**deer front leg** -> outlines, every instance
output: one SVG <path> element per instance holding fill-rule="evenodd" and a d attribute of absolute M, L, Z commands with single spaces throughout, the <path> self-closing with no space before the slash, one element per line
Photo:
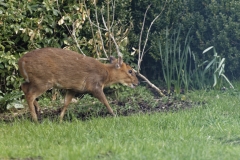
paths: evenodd
<path fill-rule="evenodd" d="M 106 106 L 108 111 L 111 115 L 115 117 L 116 116 L 113 111 L 109 104 L 103 91 L 104 90 L 98 90 L 93 92 L 93 96 L 95 97 Z"/>

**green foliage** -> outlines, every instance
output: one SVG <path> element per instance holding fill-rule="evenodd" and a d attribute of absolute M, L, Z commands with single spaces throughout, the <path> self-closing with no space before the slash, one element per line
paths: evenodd
<path fill-rule="evenodd" d="M 145 42 L 146 35 L 149 27 L 154 18 L 164 9 L 161 16 L 156 20 L 151 29 L 149 35 L 149 40 L 146 47 L 146 53 L 143 59 L 141 68 L 141 72 L 149 78 L 153 80 L 162 80 L 163 74 L 159 72 L 160 68 L 159 63 L 161 56 L 159 52 L 159 46 L 158 42 L 159 40 L 164 44 L 166 40 L 165 31 L 166 28 L 169 28 L 169 35 L 173 34 L 173 28 L 177 28 L 180 26 L 179 19 L 181 15 L 180 11 L 185 9 L 182 1 L 176 1 L 154 0 L 133 0 L 132 3 L 132 14 L 134 26 L 133 30 L 129 36 L 131 46 L 138 49 L 139 41 L 139 37 L 143 23 L 144 15 L 148 5 L 152 4 L 151 5 L 146 16 L 145 23 L 145 28 L 143 31 L 143 35 L 142 46 Z M 180 39 L 184 39 L 186 36 L 183 34 L 187 33 L 184 25 L 182 32 L 183 37 L 180 37 Z M 166 7 L 164 8 L 165 1 L 167 2 Z M 189 30 L 190 26 L 188 29 Z"/>
<path fill-rule="evenodd" d="M 97 24 L 94 15 L 94 6 L 92 1 L 86 1 L 88 9 L 87 11 L 82 1 L 63 1 L 41 0 L 42 1 L 34 0 L 21 0 L 23 1 L 14 0 L 8 1 L 0 0 L 0 80 L 1 97 L 6 93 L 9 94 L 11 91 L 19 89 L 20 83 L 22 80 L 19 76 L 17 62 L 20 56 L 25 53 L 36 48 L 49 47 L 68 48 L 72 50 L 78 51 L 78 44 L 82 50 L 87 56 L 97 57 L 96 50 L 94 46 L 93 39 L 99 40 L 99 35 L 91 33 L 97 33 L 97 27 L 93 28 L 93 32 L 91 32 L 91 26 L 88 19 L 89 12 L 93 22 Z M 125 3 L 116 3 L 116 9 L 115 19 L 111 21 L 114 25 L 113 30 L 118 42 L 120 45 L 123 53 L 126 53 L 126 47 L 128 44 L 128 40 L 126 40 L 127 33 L 126 30 L 129 30 L 131 16 L 130 15 L 129 9 L 130 2 L 123 1 Z M 107 4 L 105 3 L 99 1 L 97 5 L 100 8 Z M 126 31 L 123 38 L 119 35 Z M 107 40 L 105 36 L 104 42 L 107 47 Z M 131 64 L 132 60 L 129 56 L 128 60 Z M 99 41 L 99 48 L 102 48 Z M 105 11 L 102 15 L 106 16 Z M 101 15 L 99 11 L 99 19 Z M 101 20 L 101 27 L 103 22 Z M 107 34 L 105 31 L 103 35 Z M 120 19 L 117 22 L 116 19 Z M 73 34 L 76 38 L 74 39 Z M 113 48 L 116 47 L 112 45 Z"/>
<path fill-rule="evenodd" d="M 105 91 L 108 101 L 113 109 L 115 113 L 123 115 L 123 114 L 128 112 L 129 111 L 133 111 L 131 112 L 138 111 L 139 107 L 143 106 L 144 107 L 149 106 L 153 108 L 157 106 L 157 102 L 154 98 L 153 94 L 147 88 L 143 86 L 139 86 L 134 89 L 127 87 L 123 87 L 119 85 L 115 85 L 108 89 L 104 89 L 107 91 Z M 79 101 L 75 104 L 71 103 L 72 107 L 69 107 L 68 114 L 66 117 L 72 119 L 76 118 L 79 115 L 75 115 L 75 113 L 82 113 L 86 116 L 90 114 L 92 116 L 98 116 L 104 113 L 108 113 L 105 106 L 97 99 L 87 94 L 86 94 L 78 100 Z"/>
<path fill-rule="evenodd" d="M 109 103 L 112 108 L 116 114 L 121 115 L 125 115 L 134 113 L 138 113 L 141 107 L 146 108 L 150 111 L 155 108 L 158 103 L 155 98 L 153 94 L 147 87 L 143 86 L 139 86 L 133 89 L 125 86 L 119 85 L 111 85 L 110 87 L 105 89 L 105 93 Z M 64 119 L 70 121 L 81 118 L 83 119 L 91 117 L 96 117 L 109 114 L 105 106 L 97 99 L 91 95 L 87 94 L 82 95 L 80 94 L 69 106 Z M 58 108 L 64 104 L 64 98 L 65 94 L 59 94 L 58 99 L 53 101 L 50 93 L 46 93 L 39 97 L 38 102 L 42 109 L 50 107 L 54 107 L 54 109 Z"/>
<path fill-rule="evenodd" d="M 19 90 L 15 90 L 10 93 L 4 93 L 0 92 L 0 112 L 2 112 L 6 111 L 8 105 L 9 106 L 13 107 L 15 107 L 10 105 L 14 102 L 18 102 L 17 103 L 19 102 L 21 97 L 23 96 L 22 92 L 19 91 Z"/>
<path fill-rule="evenodd" d="M 212 49 L 214 54 L 213 59 L 209 62 L 208 60 L 204 61 L 200 66 L 196 65 L 198 64 L 195 60 L 195 54 L 191 51 L 190 44 L 193 37 L 189 37 L 190 30 L 186 37 L 184 42 L 180 42 L 180 35 L 181 27 L 179 27 L 179 30 L 174 32 L 171 36 L 168 29 L 166 29 L 166 38 L 163 46 L 163 42 L 159 42 L 159 48 L 161 59 L 162 69 L 164 78 L 167 85 L 167 93 L 169 94 L 172 86 L 174 86 L 174 90 L 177 94 L 181 94 L 180 93 L 181 88 L 184 88 L 187 93 L 189 86 L 196 89 L 205 88 L 211 86 L 211 77 L 213 77 L 213 83 L 212 87 L 219 89 L 225 86 L 223 82 L 222 84 L 222 79 L 225 79 L 228 84 L 229 84 L 231 88 L 234 88 L 230 81 L 228 79 L 225 74 L 225 58 L 221 58 L 217 53 L 214 47 L 210 47 L 203 51 L 203 54 L 207 52 Z"/>
<path fill-rule="evenodd" d="M 181 25 L 178 30 L 174 30 L 173 34 L 171 36 L 167 27 L 166 32 L 166 37 L 165 42 L 160 42 L 159 40 L 159 50 L 161 59 L 162 69 L 165 81 L 167 85 L 167 93 L 170 94 L 170 90 L 172 85 L 174 85 L 174 90 L 177 94 L 181 94 L 180 93 L 181 88 L 185 88 L 185 89 L 187 93 L 188 89 L 190 78 L 189 74 L 191 69 L 191 59 L 190 59 L 193 55 L 190 48 L 191 37 L 187 34 L 184 42 L 181 42 L 180 37 L 181 29 Z"/>
<path fill-rule="evenodd" d="M 195 54 L 193 54 L 193 68 L 190 72 L 190 74 L 189 72 L 191 78 L 190 80 L 190 84 L 191 88 L 196 89 L 205 89 L 209 87 L 210 85 L 211 87 L 211 81 L 207 78 L 209 78 L 209 76 L 207 77 L 205 73 L 204 72 L 205 63 L 206 65 L 207 61 L 205 61 L 199 65 L 200 64 L 196 61 L 195 56 Z"/>
<path fill-rule="evenodd" d="M 52 46 L 53 47 L 69 48 L 78 52 L 78 43 L 81 49 L 86 55 L 94 57 L 103 56 L 103 46 L 109 54 L 116 54 L 115 45 L 109 37 L 108 31 L 104 30 L 103 16 L 107 25 L 111 26 L 110 30 L 113 33 L 125 60 L 133 66 L 137 59 L 129 54 L 132 48 L 138 48 L 139 38 L 145 11 L 148 5 L 152 4 L 146 17 L 145 29 L 143 32 L 143 38 L 146 37 L 148 28 L 153 19 L 164 9 L 163 13 L 158 20 L 154 23 L 150 32 L 149 39 L 146 49 L 147 53 L 144 58 L 141 68 L 141 72 L 148 77 L 157 81 L 163 80 L 164 74 L 159 68 L 163 68 L 167 66 L 161 63 L 158 40 L 164 45 L 168 40 L 165 35 L 165 28 L 169 28 L 169 35 L 175 34 L 175 29 L 182 25 L 179 41 L 184 41 L 188 34 L 190 27 L 191 29 L 189 35 L 192 39 L 190 45 L 191 49 L 194 53 L 191 63 L 196 65 L 191 67 L 188 75 L 186 69 L 178 70 L 177 81 L 173 82 L 175 86 L 179 86 L 183 84 L 186 90 L 190 81 L 193 87 L 198 85 L 188 77 L 193 76 L 200 83 L 204 81 L 202 74 L 202 68 L 197 65 L 205 59 L 210 59 L 212 55 L 206 54 L 201 54 L 204 49 L 213 46 L 222 52 L 218 55 L 225 58 L 225 71 L 224 75 L 231 78 L 240 75 L 238 71 L 240 58 L 239 49 L 240 30 L 239 26 L 240 12 L 239 10 L 240 2 L 230 0 L 223 0 L 215 1 L 205 0 L 201 1 L 195 0 L 168 1 L 162 0 L 140 0 L 128 1 L 122 0 L 114 1 L 101 0 L 97 1 L 98 20 L 102 31 L 103 43 L 102 45 L 98 29 L 95 25 L 90 24 L 88 18 L 89 14 L 94 24 L 96 24 L 95 6 L 93 1 L 86 1 L 87 11 L 85 7 L 83 1 L 60 1 L 44 0 L 40 1 L 34 0 L 12 0 L 10 1 L 0 0 L 0 81 L 1 95 L 18 89 L 21 81 L 17 71 L 17 61 L 19 56 L 32 49 Z M 179 81 L 179 75 L 182 75 L 182 82 Z M 116 5 L 114 9 L 112 5 L 113 1 Z M 167 1 L 165 9 L 162 7 Z M 75 34 L 76 39 L 72 38 Z"/>
<path fill-rule="evenodd" d="M 222 86 L 222 79 L 224 78 L 228 84 L 232 87 L 230 88 L 234 88 L 230 81 L 228 79 L 225 75 L 224 73 L 225 65 L 225 58 L 221 58 L 218 54 L 213 46 L 210 47 L 203 51 L 203 54 L 207 52 L 212 49 L 213 49 L 214 57 L 207 65 L 204 70 L 204 72 L 203 76 L 205 76 L 205 73 L 208 72 L 213 72 L 214 83 L 213 86 L 214 87 L 218 89 L 220 89 Z"/>
<path fill-rule="evenodd" d="M 9 105 L 13 102 L 20 99 L 22 95 L 22 94 L 19 90 L 20 87 L 19 87 L 22 81 L 22 77 L 21 79 L 18 75 L 17 69 L 18 70 L 17 60 L 19 56 L 18 54 L 14 55 L 10 53 L 10 51 L 5 52 L 5 47 L 1 45 L 0 56 L 0 101 L 0 112 L 6 110 L 8 105 Z"/>
<path fill-rule="evenodd" d="M 0 87 L 1 91 L 5 93 L 6 92 L 11 91 L 13 88 L 18 89 L 21 81 L 21 79 L 18 75 L 17 70 L 18 70 L 17 59 L 18 55 L 16 56 L 13 55 L 9 52 L 11 51 L 6 52 L 3 50 L 4 51 L 0 51 L 0 83 L 1 81 Z"/>
<path fill-rule="evenodd" d="M 192 50 L 195 54 L 195 60 L 198 64 L 205 59 L 210 59 L 212 55 L 205 54 L 201 54 L 203 50 L 211 46 L 215 46 L 216 49 L 221 51 L 220 56 L 226 58 L 225 75 L 231 78 L 236 77 L 240 75 L 239 68 L 240 57 L 239 50 L 240 29 L 239 25 L 240 13 L 239 6 L 240 8 L 240 2 L 233 0 L 217 0 L 219 1 L 205 0 L 201 1 L 197 0 L 182 0 L 180 1 L 168 1 L 165 9 L 162 15 L 155 23 L 151 31 L 147 47 L 149 49 L 142 63 L 142 73 L 153 79 L 160 79 L 164 76 L 160 73 L 155 73 L 159 71 L 159 67 L 160 56 L 158 50 L 157 43 L 159 39 L 164 42 L 165 40 L 165 28 L 168 27 L 171 35 L 174 31 L 173 28 L 177 28 L 181 23 L 183 26 L 181 39 L 185 38 L 190 28 L 191 28 L 190 36 L 193 37 L 190 45 Z M 165 0 L 136 0 L 132 2 L 132 11 L 133 20 L 135 25 L 130 37 L 130 43 L 137 49 L 139 36 L 145 11 L 148 4 L 152 4 L 146 18 L 146 26 L 149 26 L 154 17 L 161 12 L 163 5 L 164 7 Z"/>
<path fill-rule="evenodd" d="M 149 89 L 144 86 L 139 86 L 134 89 L 127 87 L 125 87 L 121 89 L 116 90 L 114 96 L 111 98 L 119 102 L 120 103 L 124 104 L 123 108 L 127 108 L 131 107 L 134 108 L 138 108 L 140 103 L 142 102 L 149 106 L 155 107 L 156 103 L 156 102 L 153 95 L 149 90 Z"/>
<path fill-rule="evenodd" d="M 231 0 L 222 0 L 218 1 L 211 1 L 211 3 L 204 3 L 204 9 L 201 15 L 206 19 L 204 24 L 206 27 L 201 34 L 200 32 L 199 38 L 201 38 L 204 47 L 206 48 L 210 46 L 214 46 L 217 50 L 221 51 L 219 55 L 226 58 L 226 74 L 229 76 L 239 76 L 239 64 L 240 58 L 239 49 L 240 49 L 239 45 L 240 31 L 239 25 L 240 12 L 238 8 L 240 7 L 240 2 Z"/>
<path fill-rule="evenodd" d="M 216 51 L 216 49 L 212 46 L 204 50 L 203 53 L 204 54 L 210 50 L 213 49 L 213 56 L 212 60 L 203 60 L 203 62 L 196 62 L 195 60 L 195 56 L 193 56 L 194 63 L 193 64 L 193 69 L 189 72 L 190 76 L 190 86 L 195 89 L 203 89 L 210 88 L 221 89 L 225 87 L 226 83 L 228 83 L 229 87 L 233 89 L 234 88 L 232 84 L 225 74 L 225 58 L 221 58 Z M 225 79 L 225 83 L 221 80 Z"/>

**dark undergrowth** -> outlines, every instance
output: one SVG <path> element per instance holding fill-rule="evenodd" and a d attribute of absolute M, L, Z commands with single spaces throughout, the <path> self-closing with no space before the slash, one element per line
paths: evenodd
<path fill-rule="evenodd" d="M 137 89 L 132 90 L 127 88 L 121 91 L 117 91 L 107 90 L 108 98 L 110 105 L 113 109 L 117 116 L 129 116 L 135 114 L 151 114 L 155 112 L 172 112 L 184 109 L 189 109 L 199 104 L 201 102 L 193 102 L 187 98 L 183 94 L 178 96 L 174 95 L 164 97 L 160 97 L 147 89 L 146 87 L 140 87 Z M 75 119 L 83 120 L 87 120 L 96 117 L 104 117 L 111 116 L 108 112 L 105 106 L 96 99 L 89 95 L 85 95 L 80 97 L 78 97 L 76 101 L 70 105 L 64 117 L 64 121 L 71 121 Z M 39 120 L 41 121 L 46 118 L 57 121 L 60 114 L 63 98 L 53 101 L 45 97 L 39 98 L 39 102 L 42 107 L 39 116 Z M 8 122 L 12 122 L 16 120 L 27 119 L 31 120 L 31 116 L 29 112 L 26 103 L 24 109 L 12 109 L 7 112 L 0 114 L 0 121 Z"/>

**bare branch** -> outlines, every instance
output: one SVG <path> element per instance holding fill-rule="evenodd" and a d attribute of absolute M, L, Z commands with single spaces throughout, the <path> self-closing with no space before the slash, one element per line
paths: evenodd
<path fill-rule="evenodd" d="M 101 14 L 103 23 L 106 30 L 108 31 L 109 35 L 113 41 L 115 45 L 116 49 L 117 52 L 119 57 L 122 57 L 122 53 L 120 52 L 119 47 L 116 41 L 109 28 L 107 27 L 105 19 L 102 13 Z"/>
<path fill-rule="evenodd" d="M 76 34 L 76 30 L 75 25 L 73 22 L 72 27 L 73 27 L 72 34 L 71 34 L 78 48 L 83 55 L 86 56 L 81 49 L 80 46 L 77 41 Z M 65 26 L 67 26 L 66 23 Z"/>
<path fill-rule="evenodd" d="M 99 26 L 98 15 L 96 3 L 94 3 L 95 7 L 95 12 L 97 25 L 93 23 L 90 17 L 90 15 L 88 15 L 88 17 L 91 27 L 93 24 L 96 28 L 97 27 L 99 35 L 100 38 L 103 51 L 106 57 L 108 58 L 108 56 L 104 46 L 104 43 L 102 37 L 101 30 L 105 30 L 106 29 L 102 28 Z M 87 7 L 85 1 L 85 0 L 84 1 L 85 8 L 87 11 Z M 99 55 L 97 52 L 98 56 L 98 60 L 99 59 Z"/>
<path fill-rule="evenodd" d="M 105 28 L 109 33 L 109 28 L 107 27 L 105 19 L 103 15 L 102 11 L 101 9 L 101 14 L 102 20 Z"/>
<path fill-rule="evenodd" d="M 119 57 L 122 57 L 122 54 L 119 49 L 118 44 L 117 44 L 115 39 L 113 35 L 109 32 L 110 36 L 112 39 L 114 43 Z"/>
<path fill-rule="evenodd" d="M 108 61 L 110 59 L 108 58 L 97 58 L 97 60 Z"/>
<path fill-rule="evenodd" d="M 112 28 L 114 24 L 115 18 L 115 1 L 116 0 L 112 1 L 112 11 L 113 9 L 112 18 L 112 23 L 110 28 Z"/>
<path fill-rule="evenodd" d="M 146 15 L 151 5 L 149 5 L 146 10 L 146 12 L 145 12 L 143 21 L 141 30 L 140 35 L 139 42 L 139 46 L 138 53 L 139 51 L 138 60 L 138 71 L 140 74 L 140 68 L 142 59 L 141 54 L 141 45 L 142 35 L 144 28 L 145 23 Z"/>
<path fill-rule="evenodd" d="M 85 56 L 84 52 L 81 50 L 80 46 L 77 41 L 76 34 L 76 29 L 73 23 L 72 27 L 73 25 L 73 31 L 70 30 L 68 26 L 64 23 L 64 24 L 71 36 L 74 40 L 77 46 L 77 47 L 81 53 Z M 57 4 L 58 10 L 62 18 L 62 13 L 61 13 L 59 5 L 58 0 L 57 0 Z"/>
<path fill-rule="evenodd" d="M 158 87 L 157 87 L 152 83 L 143 75 L 135 70 L 133 71 L 136 72 L 137 75 L 144 80 L 145 80 L 148 85 L 157 91 L 160 95 L 160 96 L 164 97 L 165 96 Z"/>
<path fill-rule="evenodd" d="M 161 15 L 165 9 L 166 3 L 167 5 L 167 0 L 166 0 L 162 10 L 160 14 L 157 15 L 151 23 L 147 32 L 146 38 L 144 44 L 142 52 L 141 49 L 141 45 L 142 35 L 144 28 L 145 21 L 147 13 L 151 5 L 148 6 L 145 13 L 144 17 L 143 24 L 140 35 L 139 44 L 139 52 L 138 67 L 138 72 L 140 72 L 141 67 L 140 69 L 141 64 L 145 51 L 146 45 L 148 41 L 149 34 L 152 26 L 154 23 Z"/>
<path fill-rule="evenodd" d="M 145 54 L 149 49 L 146 51 L 145 52 L 146 45 L 148 41 L 149 34 L 152 26 L 157 19 L 161 16 L 164 10 L 167 3 L 167 0 L 166 0 L 162 10 L 161 13 L 156 16 L 151 23 L 147 31 L 147 33 L 145 41 L 143 46 L 143 50 L 141 50 L 142 38 L 143 30 L 144 32 L 145 22 L 147 14 L 148 11 L 151 6 L 151 5 L 148 6 L 144 15 L 143 23 L 142 26 L 140 34 L 139 42 L 138 57 L 138 64 L 137 75 L 141 78 L 145 80 L 148 84 L 149 85 L 158 92 L 161 96 L 165 96 L 158 87 L 157 87 L 152 83 L 144 76 L 140 73 L 141 67 L 141 63 L 143 59 L 143 57 Z"/>
<path fill-rule="evenodd" d="M 98 58 L 100 58 L 99 52 L 96 42 L 95 35 L 93 30 L 93 26 L 91 22 L 90 16 L 90 12 L 88 15 L 88 10 L 86 5 L 85 0 L 84 0 L 84 4 L 85 10 L 87 14 L 88 19 L 90 23 L 91 30 L 93 38 L 94 46 L 95 49 L 97 54 Z"/>

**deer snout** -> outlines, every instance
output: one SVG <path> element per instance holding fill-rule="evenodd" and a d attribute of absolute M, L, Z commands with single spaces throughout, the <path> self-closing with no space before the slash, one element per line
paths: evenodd
<path fill-rule="evenodd" d="M 134 83 L 132 83 L 130 87 L 133 88 L 134 88 L 140 84 L 140 82 L 138 81 Z"/>

